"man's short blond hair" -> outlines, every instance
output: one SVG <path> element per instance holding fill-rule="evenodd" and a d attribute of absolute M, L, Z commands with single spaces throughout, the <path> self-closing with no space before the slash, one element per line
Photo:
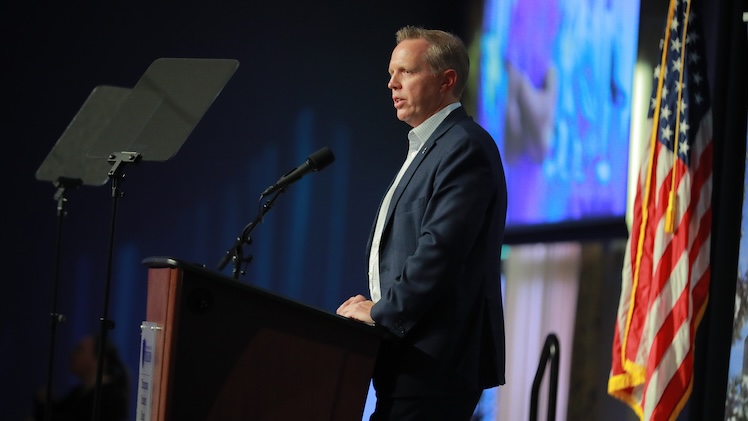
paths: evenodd
<path fill-rule="evenodd" d="M 396 36 L 396 40 L 397 44 L 405 40 L 416 39 L 424 39 L 430 44 L 426 52 L 426 60 L 434 74 L 449 69 L 455 70 L 457 76 L 453 94 L 459 99 L 462 95 L 465 89 L 469 73 L 469 57 L 465 46 L 461 39 L 454 35 L 445 31 L 425 29 L 420 27 L 410 26 L 406 26 L 397 31 Z"/>

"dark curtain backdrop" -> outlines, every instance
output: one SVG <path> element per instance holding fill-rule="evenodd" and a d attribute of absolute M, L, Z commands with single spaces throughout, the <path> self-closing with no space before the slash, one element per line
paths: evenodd
<path fill-rule="evenodd" d="M 245 225 L 257 215 L 259 193 L 321 146 L 330 146 L 337 158 L 333 165 L 296 183 L 282 195 L 253 236 L 254 243 L 244 249 L 255 257 L 243 281 L 332 312 L 345 297 L 367 290 L 364 247 L 376 206 L 407 151 L 407 126 L 397 121 L 386 85 L 388 63 L 396 29 L 409 23 L 462 32 L 465 3 L 456 1 L 312 2 L 294 0 L 283 2 L 105 2 L 86 6 L 60 3 L 21 2 L 1 7 L 4 73 L 2 191 L 3 304 L 0 308 L 0 364 L 2 419 L 21 420 L 30 412 L 32 395 L 45 384 L 49 348 L 56 221 L 53 184 L 35 180 L 35 172 L 93 88 L 104 84 L 132 88 L 151 62 L 161 57 L 234 58 L 241 66 L 175 157 L 166 162 L 146 162 L 126 167 L 116 222 L 114 265 L 109 316 L 117 325 L 110 335 L 122 353 L 133 379 L 137 376 L 139 326 L 145 315 L 146 257 L 167 255 L 214 267 Z M 70 190 L 63 228 L 59 310 L 68 320 L 57 328 L 55 388 L 63 392 L 74 380 L 68 372 L 68 355 L 80 337 L 98 331 L 103 308 L 111 208 L 111 185 Z"/>

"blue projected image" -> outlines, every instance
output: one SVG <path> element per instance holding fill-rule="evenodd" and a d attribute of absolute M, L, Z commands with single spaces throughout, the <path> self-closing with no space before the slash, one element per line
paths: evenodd
<path fill-rule="evenodd" d="M 507 223 L 510 227 L 578 221 L 590 218 L 624 217 L 626 206 L 630 109 L 638 31 L 639 3 L 621 0 L 485 0 L 480 48 L 477 103 L 477 119 L 493 136 L 502 152 L 508 184 L 509 204 Z"/>
<path fill-rule="evenodd" d="M 736 419 L 744 419 L 746 413 L 745 409 L 748 404 L 748 237 L 746 233 L 748 229 L 748 196 L 746 192 L 748 188 L 748 171 L 744 171 L 744 193 L 741 223 L 741 236 L 739 247 L 738 271 L 736 281 L 735 305 L 733 327 L 733 335 L 730 353 L 728 376 L 728 380 L 726 388 L 725 420 Z M 748 154 L 746 160 L 746 168 L 748 168 Z M 748 136 L 745 142 L 748 146 Z"/>

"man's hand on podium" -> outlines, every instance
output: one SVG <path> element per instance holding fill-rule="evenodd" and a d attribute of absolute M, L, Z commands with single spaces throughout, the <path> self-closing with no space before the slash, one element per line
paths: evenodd
<path fill-rule="evenodd" d="M 374 321 L 371 317 L 371 308 L 375 305 L 373 301 L 367 299 L 363 296 L 359 294 L 346 300 L 337 310 L 337 314 L 346 317 L 366 323 L 370 325 L 374 325 Z"/>

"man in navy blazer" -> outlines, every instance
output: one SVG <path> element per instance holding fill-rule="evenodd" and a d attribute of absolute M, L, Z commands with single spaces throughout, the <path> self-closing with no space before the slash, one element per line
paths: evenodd
<path fill-rule="evenodd" d="M 505 178 L 499 152 L 492 137 L 468 116 L 459 102 L 465 86 L 469 69 L 468 54 L 462 42 L 450 33 L 407 26 L 399 31 L 389 67 L 389 86 L 398 118 L 411 126 L 407 159 L 384 197 L 374 225 L 368 247 L 370 300 L 360 294 L 349 299 L 338 308 L 338 314 L 387 328 L 396 338 L 384 343 L 378 359 L 373 378 L 377 396 L 376 408 L 371 420 L 469 420 L 483 389 L 504 384 L 505 360 L 504 322 L 500 281 L 500 257 L 507 205 Z"/>

